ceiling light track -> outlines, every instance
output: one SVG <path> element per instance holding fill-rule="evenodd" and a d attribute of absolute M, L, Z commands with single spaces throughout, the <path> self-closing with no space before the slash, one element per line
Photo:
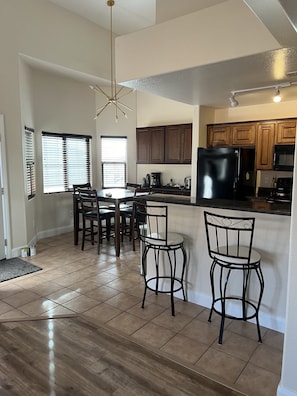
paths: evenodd
<path fill-rule="evenodd" d="M 273 98 L 274 103 L 279 103 L 282 99 L 280 93 L 280 89 L 282 88 L 286 88 L 295 85 L 297 85 L 297 82 L 286 82 L 275 85 L 273 85 L 258 87 L 246 89 L 238 90 L 231 91 L 231 95 L 229 98 L 231 108 L 232 107 L 236 107 L 240 104 L 236 96 L 240 94 L 242 94 L 259 91 L 273 89 L 275 90 L 275 94 Z"/>

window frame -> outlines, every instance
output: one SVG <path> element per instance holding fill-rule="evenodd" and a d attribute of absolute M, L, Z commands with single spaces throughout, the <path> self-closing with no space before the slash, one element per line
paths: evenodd
<path fill-rule="evenodd" d="M 92 184 L 91 147 L 91 142 L 92 136 L 88 135 L 77 134 L 61 133 L 56 133 L 52 132 L 42 131 L 42 155 L 43 177 L 43 194 L 50 194 L 68 192 L 73 192 L 73 184 L 82 184 L 82 179 L 77 180 L 70 182 L 69 180 L 70 174 L 69 170 L 71 154 L 69 151 L 71 150 L 71 147 L 67 146 L 67 142 L 77 140 L 84 141 L 86 144 L 85 161 L 85 167 L 84 172 L 86 172 L 86 180 L 83 180 L 83 183 L 88 183 Z M 51 191 L 45 191 L 48 186 L 46 186 L 45 175 L 44 150 L 43 150 L 46 139 L 51 139 L 51 138 L 56 140 L 56 142 L 53 139 L 53 143 L 55 143 L 59 146 L 59 139 L 61 142 L 61 149 L 62 163 L 63 171 L 58 175 L 62 178 L 63 190 Z M 55 157 L 53 156 L 50 160 L 54 161 Z M 56 157 L 56 161 L 59 159 Z M 49 183 L 50 178 L 48 178 Z"/>
<path fill-rule="evenodd" d="M 127 150 L 128 146 L 128 141 L 127 136 L 117 136 L 105 135 L 101 135 L 100 137 L 101 149 L 101 172 L 102 184 L 102 188 L 126 188 L 127 178 L 128 158 L 128 154 Z M 114 158 L 108 161 L 103 160 L 103 154 L 102 156 L 103 151 L 103 147 L 102 143 L 103 139 L 107 139 L 109 140 L 116 139 L 125 141 L 126 149 L 125 156 L 125 160 L 123 161 L 119 161 Z M 111 164 L 118 165 L 122 164 L 123 166 L 123 171 L 120 177 L 123 181 L 123 185 L 115 184 L 117 185 L 106 185 L 105 182 L 106 178 L 104 174 L 104 171 L 105 165 L 109 165 Z"/>
<path fill-rule="evenodd" d="M 25 177 L 26 189 L 26 195 L 28 200 L 30 200 L 36 196 L 36 160 L 35 147 L 34 134 L 35 130 L 26 126 L 24 128 L 25 133 L 24 150 L 24 154 L 26 173 Z"/>

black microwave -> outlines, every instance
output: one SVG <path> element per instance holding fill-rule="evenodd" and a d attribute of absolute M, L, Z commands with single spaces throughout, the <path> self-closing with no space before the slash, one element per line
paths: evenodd
<path fill-rule="evenodd" d="M 294 157 L 295 147 L 294 143 L 289 145 L 275 145 L 274 147 L 274 151 L 273 164 L 274 170 L 283 171 L 293 171 L 294 165 Z"/>

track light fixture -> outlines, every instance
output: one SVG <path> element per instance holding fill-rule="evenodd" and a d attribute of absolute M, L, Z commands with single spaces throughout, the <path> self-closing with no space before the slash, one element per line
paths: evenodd
<path fill-rule="evenodd" d="M 276 87 L 275 90 L 275 97 L 274 95 L 273 100 L 275 103 L 279 103 L 282 99 L 280 95 L 280 91 L 278 87 Z"/>
<path fill-rule="evenodd" d="M 231 107 L 236 107 L 240 104 L 239 103 L 235 97 L 235 93 L 233 92 L 232 91 L 231 96 L 229 99 Z"/>
<path fill-rule="evenodd" d="M 297 85 L 297 82 L 286 82 L 275 86 L 275 85 L 245 89 L 241 90 L 231 91 L 231 95 L 229 98 L 231 108 L 232 107 L 236 107 L 240 104 L 239 103 L 238 99 L 234 97 L 239 94 L 243 94 L 262 90 L 273 89 L 275 90 L 275 94 L 273 98 L 274 103 L 278 103 L 283 99 L 280 95 L 280 88 L 284 88 L 289 87 L 295 85 Z"/>

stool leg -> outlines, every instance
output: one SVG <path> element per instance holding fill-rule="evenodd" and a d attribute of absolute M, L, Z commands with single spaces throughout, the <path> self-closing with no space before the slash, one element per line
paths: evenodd
<path fill-rule="evenodd" d="M 249 268 L 247 269 L 243 269 L 243 280 L 242 299 L 242 316 L 244 321 L 246 321 L 247 314 L 246 309 L 247 311 L 246 302 L 247 291 L 250 275 L 250 270 Z"/>
<path fill-rule="evenodd" d="M 216 264 L 216 262 L 217 261 L 213 260 L 210 270 L 210 280 L 211 286 L 212 298 L 212 302 L 209 316 L 208 321 L 209 322 L 211 322 L 211 319 L 214 307 L 215 300 L 215 296 L 214 279 L 214 272 Z"/>
<path fill-rule="evenodd" d="M 259 280 L 260 286 L 260 290 L 258 302 L 256 310 L 256 318 L 258 337 L 258 342 L 262 343 L 262 339 L 260 329 L 259 320 L 258 316 L 261 302 L 263 294 L 264 288 L 264 279 L 262 271 L 259 262 L 259 267 L 255 269 L 256 271 L 257 276 Z"/>
<path fill-rule="evenodd" d="M 146 272 L 146 257 L 149 249 L 146 245 L 144 248 L 144 250 L 142 256 L 142 266 L 143 274 L 145 285 L 144 293 L 141 307 L 144 308 L 144 304 L 146 296 L 147 289 Z"/>
<path fill-rule="evenodd" d="M 167 254 L 170 267 L 170 290 L 171 306 L 171 310 L 172 316 L 175 316 L 174 297 L 174 280 L 176 273 L 176 253 L 175 249 L 173 252 L 174 256 L 174 265 L 172 264 L 172 260 L 170 254 L 170 250 L 167 250 Z"/>
<path fill-rule="evenodd" d="M 156 269 L 156 288 L 155 292 L 157 296 L 158 293 L 159 285 L 159 263 L 160 251 L 158 250 L 154 250 L 155 267 Z"/>
<path fill-rule="evenodd" d="M 183 256 L 183 267 L 181 275 L 181 283 L 182 287 L 183 299 L 185 301 L 187 301 L 186 295 L 185 294 L 183 281 L 184 279 L 184 274 L 186 266 L 186 262 L 187 258 L 186 253 L 184 246 L 181 247 L 181 248 Z"/>
<path fill-rule="evenodd" d="M 218 344 L 222 344 L 225 320 L 226 310 L 226 292 L 229 278 L 231 273 L 231 269 L 228 269 L 226 278 L 224 283 L 224 287 L 222 287 L 223 285 L 223 274 L 224 270 L 222 266 L 220 269 L 220 290 L 221 310 L 221 322 L 219 335 Z"/>

